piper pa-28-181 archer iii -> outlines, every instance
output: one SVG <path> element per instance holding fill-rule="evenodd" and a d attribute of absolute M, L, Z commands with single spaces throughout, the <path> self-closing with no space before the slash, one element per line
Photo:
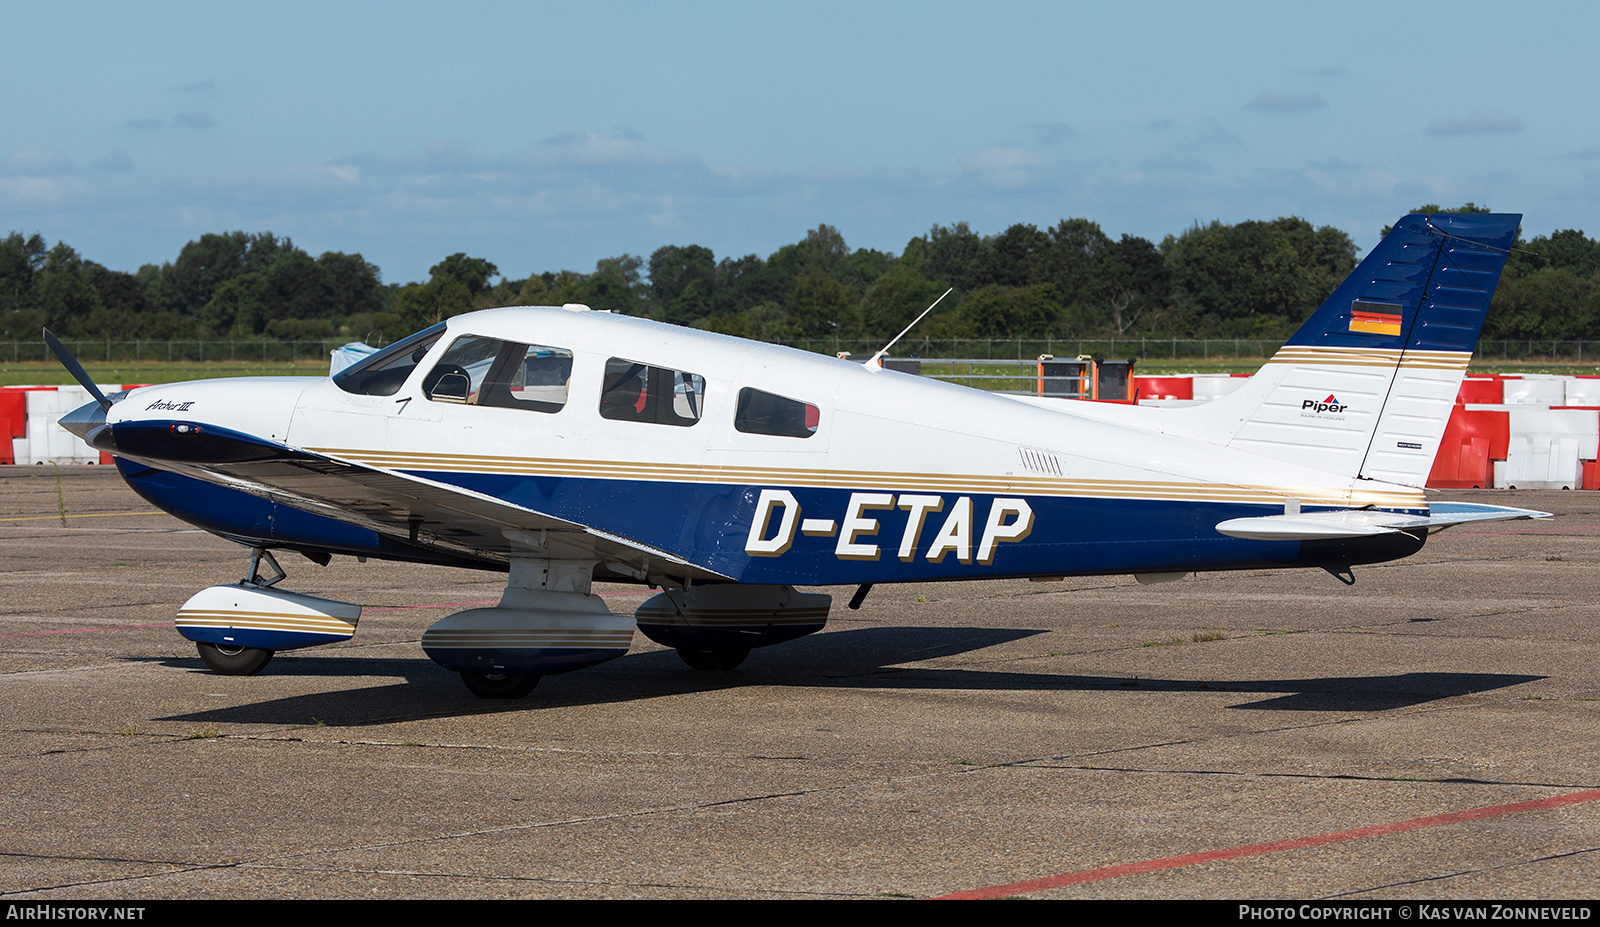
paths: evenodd
<path fill-rule="evenodd" d="M 796 586 L 857 585 L 854 607 L 875 583 L 1127 573 L 1155 583 L 1206 570 L 1318 566 L 1349 582 L 1353 566 L 1401 558 L 1420 550 L 1430 532 L 1467 521 L 1543 516 L 1525 509 L 1427 501 L 1422 490 L 1521 216 L 1447 213 L 1404 217 L 1257 375 L 1235 392 L 1202 406 L 1158 408 L 995 394 L 908 375 L 854 362 L 574 306 L 494 309 L 459 315 L 400 341 L 329 378 L 220 379 L 144 387 L 105 398 L 49 332 L 57 354 L 96 398 L 61 423 L 114 457 L 125 481 L 158 508 L 253 550 L 246 579 L 202 590 L 179 609 L 176 626 L 218 673 L 254 674 L 276 651 L 345 640 L 355 633 L 361 606 L 283 591 L 273 550 L 296 550 L 323 564 L 334 554 L 509 572 L 500 603 L 445 616 L 422 635 L 423 650 L 482 697 L 523 697 L 543 675 L 579 669 L 626 654 L 635 628 L 700 669 L 733 669 L 753 648 L 784 642 L 824 628 L 832 598 Z M 595 579 L 660 588 L 633 616 L 612 614 L 590 587 Z"/>

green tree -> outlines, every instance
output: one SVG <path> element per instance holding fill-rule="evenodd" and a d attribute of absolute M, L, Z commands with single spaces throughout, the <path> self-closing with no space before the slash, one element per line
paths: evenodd
<path fill-rule="evenodd" d="M 961 313 L 969 328 L 983 337 L 1041 337 L 1049 334 L 1056 321 L 1061 307 L 1054 283 L 1038 283 L 1024 286 L 985 285 L 964 296 L 961 303 Z"/>
<path fill-rule="evenodd" d="M 102 305 L 99 295 L 91 282 L 83 260 L 78 253 L 64 242 L 58 242 L 48 253 L 43 266 L 38 272 L 35 283 L 39 304 L 44 309 L 47 326 L 56 332 L 75 335 L 91 334 L 88 324 L 91 317 Z"/>
<path fill-rule="evenodd" d="M 1178 238 L 1168 237 L 1161 246 L 1173 279 L 1174 299 L 1188 312 L 1193 333 L 1229 336 L 1276 337 L 1287 335 L 1319 305 L 1355 267 L 1355 245 L 1344 232 L 1330 227 L 1315 228 L 1295 216 L 1263 222 L 1249 221 L 1230 226 L 1215 221 L 1207 226 L 1195 226 Z"/>
<path fill-rule="evenodd" d="M 1015 224 L 991 240 L 980 256 L 979 267 L 976 275 L 978 282 L 1006 287 L 1019 287 L 1039 283 L 1049 279 L 1048 262 L 1051 245 L 1050 236 L 1029 224 Z"/>
<path fill-rule="evenodd" d="M 898 265 L 877 279 L 866 291 L 861 301 L 861 322 L 863 334 L 872 339 L 886 339 L 892 337 L 910 324 L 937 298 L 944 288 L 924 277 L 913 269 L 902 265 Z"/>
<path fill-rule="evenodd" d="M 754 254 L 750 254 L 739 258 L 724 258 L 717 266 L 714 294 L 714 311 L 718 316 L 745 312 L 758 305 L 765 303 L 779 304 L 793 288 L 795 278 Z"/>
<path fill-rule="evenodd" d="M 464 286 L 469 294 L 474 296 L 488 288 L 490 278 L 499 274 L 496 265 L 484 259 L 470 257 L 464 253 L 459 252 L 449 256 L 430 268 L 430 278 L 435 279 L 445 278 L 459 283 Z"/>
<path fill-rule="evenodd" d="M 856 328 L 860 294 L 854 287 L 845 286 L 818 267 L 800 275 L 788 299 L 789 319 L 796 337 L 823 337 Z"/>
<path fill-rule="evenodd" d="M 1600 327 L 1600 276 L 1580 273 L 1566 267 L 1544 267 L 1517 277 L 1504 278 L 1497 289 L 1484 328 L 1484 337 L 1491 340 L 1495 338 L 1568 340 L 1592 337 Z"/>
<path fill-rule="evenodd" d="M 49 249 L 41 236 L 37 234 L 27 237 L 15 231 L 0 241 L 0 333 L 14 339 L 37 337 L 39 328 L 44 324 L 45 318 L 35 291 L 35 278 L 46 262 Z"/>
<path fill-rule="evenodd" d="M 975 287 L 983 270 L 985 246 L 983 239 L 969 228 L 967 222 L 958 222 L 948 227 L 935 224 L 923 239 L 922 244 L 914 247 L 908 243 L 907 252 L 916 251 L 916 261 L 911 266 L 924 280 L 956 287 L 957 292 L 965 292 Z"/>
<path fill-rule="evenodd" d="M 589 295 L 586 303 L 596 309 L 606 309 L 627 315 L 642 316 L 648 314 L 648 289 L 641 279 L 642 257 L 624 254 L 618 257 L 601 259 L 597 262 L 595 271 L 589 278 Z"/>
<path fill-rule="evenodd" d="M 657 317 L 675 324 L 690 325 L 712 313 L 716 280 L 716 264 L 713 251 L 700 245 L 679 246 L 668 245 L 657 249 L 649 259 L 650 291 L 655 300 Z"/>
<path fill-rule="evenodd" d="M 252 234 L 236 231 L 219 234 L 206 234 L 186 244 L 175 261 L 162 268 L 160 285 L 151 287 L 147 292 L 156 308 L 171 310 L 180 315 L 197 316 L 222 284 L 243 274 L 265 271 L 281 254 L 297 250 L 289 239 L 278 240 L 271 232 Z"/>

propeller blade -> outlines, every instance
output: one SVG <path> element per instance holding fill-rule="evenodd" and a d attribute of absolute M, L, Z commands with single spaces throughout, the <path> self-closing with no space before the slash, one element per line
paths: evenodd
<path fill-rule="evenodd" d="M 57 359 L 81 386 L 82 384 L 103 410 L 109 410 L 113 404 L 91 379 L 82 366 L 61 341 L 46 329 L 42 329 L 44 340 Z"/>

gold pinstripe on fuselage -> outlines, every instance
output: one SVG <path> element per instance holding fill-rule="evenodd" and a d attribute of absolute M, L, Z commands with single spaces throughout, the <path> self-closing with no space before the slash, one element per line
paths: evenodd
<path fill-rule="evenodd" d="M 1321 487 L 1257 486 L 1175 481 L 1073 479 L 1023 475 L 994 476 L 878 471 L 743 467 L 573 459 L 450 454 L 339 448 L 306 448 L 315 453 L 384 469 L 664 482 L 683 482 L 859 490 L 935 492 L 947 494 L 1019 494 L 1039 496 L 1278 504 L 1289 498 L 1310 504 L 1420 508 L 1427 506 L 1422 491 L 1345 490 Z"/>

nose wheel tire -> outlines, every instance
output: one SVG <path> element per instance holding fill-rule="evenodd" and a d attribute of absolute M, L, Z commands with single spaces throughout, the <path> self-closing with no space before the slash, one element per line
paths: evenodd
<path fill-rule="evenodd" d="M 222 675 L 244 676 L 253 675 L 261 671 L 271 661 L 275 652 L 271 650 L 223 644 L 202 643 L 197 643 L 198 654 L 211 670 Z"/>
<path fill-rule="evenodd" d="M 474 695 L 487 699 L 510 699 L 521 698 L 529 694 L 537 685 L 541 677 L 533 674 L 483 674 L 463 671 L 459 673 L 463 682 Z"/>
<path fill-rule="evenodd" d="M 695 670 L 717 672 L 733 670 L 743 662 L 750 652 L 748 648 L 723 650 L 697 650 L 678 648 L 677 652 L 682 660 Z"/>

